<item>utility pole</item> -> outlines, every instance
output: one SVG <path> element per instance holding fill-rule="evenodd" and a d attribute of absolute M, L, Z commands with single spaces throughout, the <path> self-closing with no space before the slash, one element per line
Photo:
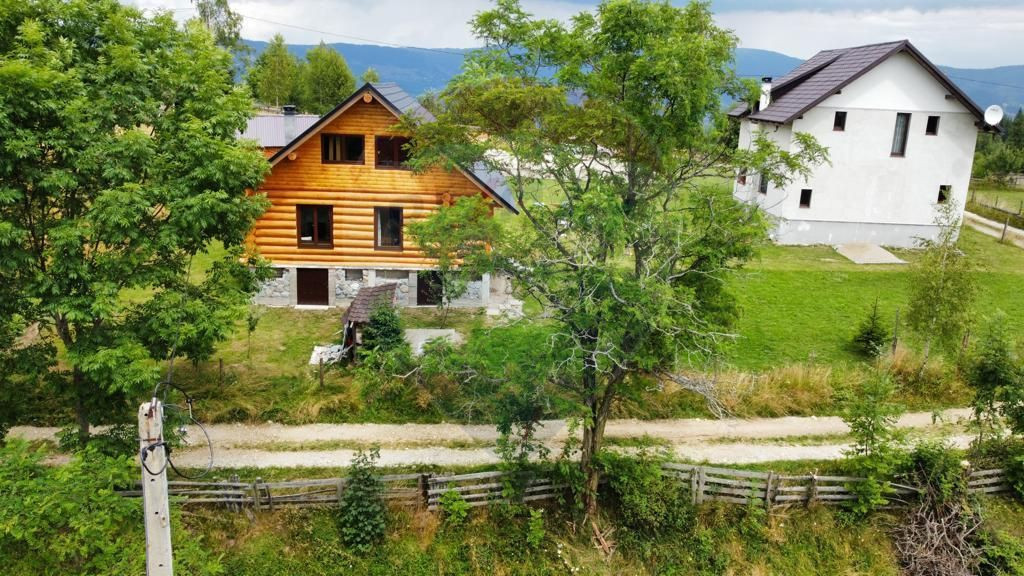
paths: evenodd
<path fill-rule="evenodd" d="M 143 403 L 139 410 L 139 425 L 140 455 L 142 467 L 142 485 L 146 539 L 146 554 L 147 576 L 173 576 L 173 571 L 167 472 L 167 454 L 162 431 L 163 423 L 163 406 L 155 397 L 152 402 Z"/>

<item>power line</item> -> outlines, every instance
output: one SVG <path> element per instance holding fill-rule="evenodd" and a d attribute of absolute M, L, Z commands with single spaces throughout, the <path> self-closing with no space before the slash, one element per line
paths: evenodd
<path fill-rule="evenodd" d="M 949 77 L 954 79 L 984 84 L 1017 89 L 1024 90 L 1024 86 L 1015 85 L 996 82 L 989 81 L 950 75 Z"/>

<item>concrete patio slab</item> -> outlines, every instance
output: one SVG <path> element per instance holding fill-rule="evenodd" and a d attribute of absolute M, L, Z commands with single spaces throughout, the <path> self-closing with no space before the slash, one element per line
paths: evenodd
<path fill-rule="evenodd" d="M 861 243 L 852 243 L 837 246 L 836 251 L 840 254 L 856 264 L 905 264 L 906 262 L 900 259 L 880 246 L 875 244 Z"/>
<path fill-rule="evenodd" d="M 414 356 L 418 356 L 422 354 L 424 345 L 427 341 L 438 338 L 446 339 L 454 345 L 460 344 L 463 340 L 462 336 L 455 329 L 405 329 L 404 334 L 405 339 L 410 345 Z"/>

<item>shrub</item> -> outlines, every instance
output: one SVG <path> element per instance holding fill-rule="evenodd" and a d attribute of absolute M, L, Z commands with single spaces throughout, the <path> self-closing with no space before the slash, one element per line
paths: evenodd
<path fill-rule="evenodd" d="M 886 343 L 889 339 L 889 334 L 887 329 L 883 325 L 880 318 L 878 308 L 878 301 L 877 297 L 869 315 L 860 325 L 852 340 L 854 348 L 861 355 L 867 357 L 876 357 L 880 355 L 883 350 Z"/>
<path fill-rule="evenodd" d="M 1022 396 L 1014 390 L 1021 385 L 1021 374 L 1013 353 L 1013 343 L 1008 333 L 1006 316 L 1001 311 L 986 320 L 967 365 L 964 378 L 974 391 L 973 406 L 980 433 L 996 426 L 997 414 L 996 403 L 1001 400 L 1007 400 L 1004 407 L 1010 426 L 1017 432 L 1023 431 L 1021 419 L 1016 417 L 1018 402 L 1014 401 Z"/>
<path fill-rule="evenodd" d="M 383 486 L 376 473 L 375 464 L 379 457 L 379 449 L 375 448 L 367 452 L 360 450 L 352 462 L 341 498 L 340 505 L 339 526 L 343 543 L 350 548 L 364 553 L 369 551 L 373 545 L 382 539 L 385 533 L 387 521 L 387 510 L 383 497 Z"/>
<path fill-rule="evenodd" d="M 666 535 L 684 533 L 694 527 L 694 515 L 688 492 L 681 487 L 677 480 L 664 474 L 661 466 L 663 459 L 654 457 L 646 450 L 629 457 L 605 453 L 601 454 L 601 464 L 608 479 L 608 484 L 618 502 L 618 507 L 623 523 L 629 530 L 630 535 L 655 538 Z"/>
<path fill-rule="evenodd" d="M 362 344 L 359 352 L 364 355 L 375 353 L 384 353 L 409 347 L 404 338 L 403 328 L 400 316 L 394 306 L 379 303 L 372 311 L 368 322 L 362 333 Z"/>
<path fill-rule="evenodd" d="M 546 535 L 544 522 L 543 509 L 534 508 L 529 510 L 529 518 L 527 523 L 526 540 L 527 545 L 531 550 L 539 550 Z"/>
<path fill-rule="evenodd" d="M 444 521 L 446 525 L 454 527 L 460 527 L 466 522 L 471 507 L 461 494 L 454 490 L 448 490 L 442 494 L 440 501 L 440 505 Z"/>
<path fill-rule="evenodd" d="M 856 476 L 863 476 L 865 481 L 853 483 L 848 487 L 857 498 L 851 501 L 849 507 L 855 517 L 861 517 L 887 503 L 888 481 L 900 458 L 899 449 L 900 435 L 895 425 L 903 409 L 892 400 L 895 389 L 888 374 L 880 373 L 866 379 L 858 386 L 843 392 L 843 419 L 849 427 L 854 441 L 846 455 Z"/>

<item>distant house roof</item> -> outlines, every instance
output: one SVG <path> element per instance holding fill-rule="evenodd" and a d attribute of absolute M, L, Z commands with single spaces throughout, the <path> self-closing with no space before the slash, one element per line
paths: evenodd
<path fill-rule="evenodd" d="M 352 302 L 342 317 L 342 322 L 365 323 L 369 321 L 374 308 L 379 305 L 393 305 L 398 283 L 388 283 L 370 287 L 361 287 Z"/>
<path fill-rule="evenodd" d="M 286 135 L 285 122 L 285 114 L 262 114 L 251 118 L 245 131 L 240 134 L 241 138 L 255 140 L 262 148 L 277 148 L 286 146 L 290 140 Z M 294 120 L 294 132 L 293 137 L 305 131 L 318 120 L 320 116 L 304 114 L 297 114 L 292 116 Z"/>
<path fill-rule="evenodd" d="M 298 128 L 301 124 L 296 121 L 297 135 L 289 141 L 277 146 L 282 147 L 269 157 L 269 161 L 273 166 L 325 126 L 331 122 L 361 98 L 366 91 L 373 93 L 378 101 L 392 112 L 396 117 L 409 116 L 425 122 L 431 122 L 437 120 L 433 114 L 395 83 L 377 83 L 365 84 L 328 113 L 307 123 L 304 119 L 304 128 Z M 514 213 L 519 214 L 503 175 L 486 169 L 483 164 L 477 164 L 471 167 L 459 166 L 459 170 L 488 194 Z M 257 130 L 252 123 L 262 117 L 258 116 L 253 118 L 243 136 Z M 272 144 L 260 144 L 265 147 L 276 146 Z M 300 115 L 305 119 L 309 115 Z"/>
<path fill-rule="evenodd" d="M 772 84 L 770 104 L 764 109 L 751 112 L 748 105 L 738 105 L 728 112 L 733 117 L 748 116 L 751 120 L 782 124 L 789 123 L 854 81 L 894 54 L 904 52 L 912 56 L 942 84 L 979 120 L 983 122 L 983 112 L 962 90 L 907 40 L 839 49 L 821 51 Z"/>

